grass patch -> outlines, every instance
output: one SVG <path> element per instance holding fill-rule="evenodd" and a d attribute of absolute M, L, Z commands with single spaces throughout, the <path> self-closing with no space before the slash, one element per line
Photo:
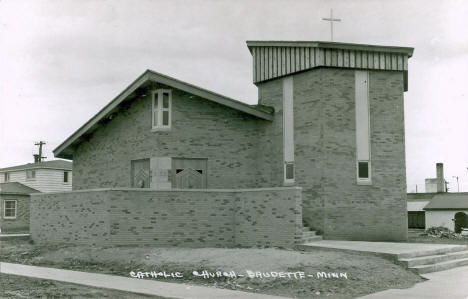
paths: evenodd
<path fill-rule="evenodd" d="M 359 253 L 328 251 L 319 249 L 309 252 L 270 248 L 260 249 L 204 248 L 197 249 L 179 248 L 161 248 L 145 246 L 131 247 L 51 246 L 35 246 L 26 242 L 17 241 L 13 242 L 0 241 L 0 261 L 28 264 L 83 271 L 118 275 L 130 277 L 129 272 L 150 271 L 173 273 L 178 272 L 183 274 L 184 278 L 162 278 L 157 280 L 169 282 L 185 283 L 244 291 L 303 298 L 346 298 L 355 297 L 391 288 L 406 288 L 423 279 L 386 259 Z M 299 271 L 315 276 L 302 279 L 286 278 L 248 278 L 246 270 L 266 272 L 294 272 Z M 229 278 L 225 277 L 205 279 L 191 275 L 194 270 L 199 272 L 206 270 L 213 273 L 217 271 L 232 271 L 245 277 Z M 348 278 L 316 278 L 316 272 L 335 273 L 346 273 Z"/>

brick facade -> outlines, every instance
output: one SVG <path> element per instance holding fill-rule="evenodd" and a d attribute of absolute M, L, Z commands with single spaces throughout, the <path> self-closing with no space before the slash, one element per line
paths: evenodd
<path fill-rule="evenodd" d="M 264 121 L 227 107 L 191 95 L 173 88 L 172 97 L 172 128 L 168 131 L 151 132 L 151 97 L 147 96 L 133 101 L 127 108 L 110 121 L 93 133 L 87 142 L 81 143 L 74 153 L 73 190 L 118 187 L 130 187 L 130 178 L 131 160 L 160 157 L 208 158 L 208 188 L 252 188 L 256 186 L 257 174 L 257 158 L 259 154 L 257 140 L 259 136 L 258 123 Z"/>
<path fill-rule="evenodd" d="M 0 194 L 0 231 L 3 233 L 26 233 L 29 231 L 30 211 L 30 194 Z M 14 200 L 17 202 L 16 209 L 16 219 L 4 219 L 4 200 Z"/>
<path fill-rule="evenodd" d="M 321 68 L 293 75 L 294 89 L 296 183 L 303 188 L 303 213 L 304 221 L 314 228 L 323 231 L 326 239 L 379 240 L 406 240 L 406 192 L 403 96 L 403 72 L 371 71 L 369 77 L 369 89 L 372 166 L 372 185 L 357 185 L 356 180 L 356 154 L 354 87 L 354 71 L 336 68 Z M 277 114 L 271 126 L 282 127 L 282 99 L 281 94 L 282 78 L 258 84 L 261 104 L 273 106 Z M 274 169 L 279 169 L 282 158 L 282 151 L 275 151 L 269 159 L 279 162 Z M 272 137 L 273 143 L 282 144 L 282 135 Z M 272 181 L 281 183 L 282 177 L 278 176 Z"/>
<path fill-rule="evenodd" d="M 293 246 L 302 233 L 301 196 L 301 188 L 295 187 L 242 190 L 180 190 L 160 191 L 140 189 L 110 189 L 90 190 L 61 193 L 32 194 L 31 207 L 34 212 L 31 217 L 31 237 L 35 242 L 110 245 L 145 244 L 161 246 L 213 247 L 254 246 Z"/>
<path fill-rule="evenodd" d="M 160 74 L 149 76 L 147 81 L 137 79 L 139 83 L 118 96 L 118 105 L 106 107 L 93 119 L 59 147 L 58 154 L 74 159 L 73 190 L 84 190 L 96 188 L 127 188 L 131 186 L 132 160 L 150 159 L 151 170 L 134 171 L 152 177 L 153 189 L 167 189 L 174 185 L 174 174 L 181 173 L 190 167 L 174 169 L 175 158 L 207 158 L 206 168 L 190 169 L 203 175 L 203 183 L 195 188 L 220 189 L 270 188 L 286 186 L 284 176 L 283 77 L 292 78 L 293 92 L 295 181 L 291 184 L 302 188 L 302 221 L 315 230 L 323 232 L 325 239 L 372 240 L 406 240 L 407 232 L 404 113 L 403 94 L 406 88 L 407 63 L 413 49 L 336 43 L 251 42 L 251 46 L 260 48 L 253 51 L 256 70 L 259 104 L 257 108 L 236 106 L 235 101 L 215 100 L 195 87 Z M 148 238 L 165 245 L 223 246 L 273 244 L 276 239 L 264 240 L 264 235 L 273 236 L 276 231 L 265 232 L 269 220 L 263 214 L 276 218 L 280 211 L 270 209 L 269 194 L 231 190 L 229 194 L 216 191 L 186 193 L 167 191 L 107 190 L 98 195 L 92 192 L 72 208 L 88 210 L 93 205 L 104 214 L 93 227 L 78 226 L 79 232 L 72 226 L 80 220 L 61 223 L 81 242 L 86 239 L 81 231 L 85 228 L 94 232 L 90 238 L 95 242 L 107 238 L 109 243 L 145 242 Z M 371 166 L 372 183 L 365 185 L 357 183 L 356 106 L 356 69 L 366 70 L 365 89 L 357 99 L 365 99 L 365 107 L 369 108 L 369 132 L 359 144 L 369 139 L 370 151 L 364 160 Z M 183 211 L 190 202 L 181 194 L 190 194 L 194 207 L 187 212 L 189 216 L 197 215 L 211 223 L 217 223 L 218 229 L 192 219 L 191 239 L 184 235 L 188 225 L 174 213 L 174 223 L 168 220 L 156 240 L 144 231 L 153 232 L 155 222 L 140 223 L 129 207 L 150 218 L 162 219 L 171 213 L 157 214 L 174 204 L 172 200 L 181 201 Z M 171 130 L 152 131 L 152 92 L 160 87 L 172 91 Z M 258 212 L 253 219 L 247 212 L 245 222 L 239 223 L 223 218 L 243 213 L 224 211 L 229 202 L 240 202 Z M 63 209 L 67 210 L 74 197 L 73 192 L 56 195 L 35 195 L 36 202 L 52 208 L 50 203 L 41 199 L 46 198 L 60 206 L 60 196 L 67 200 Z M 247 230 L 249 221 L 263 227 L 253 239 L 256 230 Z M 150 213 L 135 206 L 137 202 L 153 208 Z M 226 213 L 203 214 L 210 208 L 218 208 Z M 55 235 L 37 232 L 38 239 L 44 240 Z M 111 231 L 100 231 L 100 223 L 109 223 Z M 282 65 L 274 57 L 279 50 L 282 54 Z M 263 111 L 265 105 L 273 109 L 273 114 Z M 136 196 L 135 202 L 130 201 L 129 192 Z M 291 160 L 292 153 L 289 147 L 286 156 Z M 58 226 L 52 225 L 55 233 L 60 234 Z M 259 59 L 258 52 L 269 60 Z M 64 235 L 61 240 L 73 241 Z M 55 215 L 41 211 L 54 219 Z M 35 204 L 34 208 L 43 209 L 41 205 Z M 151 192 L 159 195 L 156 201 Z M 244 240 L 241 232 L 248 232 Z M 367 122 L 367 115 L 360 120 Z M 76 214 L 82 210 L 71 210 Z"/>

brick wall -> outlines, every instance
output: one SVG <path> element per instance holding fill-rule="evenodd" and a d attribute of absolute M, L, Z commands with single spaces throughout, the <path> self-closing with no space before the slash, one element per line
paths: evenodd
<path fill-rule="evenodd" d="M 2 233 L 26 233 L 29 231 L 30 211 L 30 195 L 12 194 L 2 194 L 0 197 L 0 229 Z M 4 219 L 4 200 L 16 200 L 17 202 L 16 219 Z"/>
<path fill-rule="evenodd" d="M 371 71 L 369 89 L 371 133 L 372 186 L 356 185 L 356 146 L 355 123 L 354 71 L 336 68 L 320 68 L 293 75 L 294 93 L 296 184 L 303 187 L 303 219 L 313 228 L 324 232 L 324 238 L 331 239 L 371 240 L 405 240 L 407 231 L 404 129 L 403 94 L 403 72 Z M 260 98 L 263 104 L 274 106 L 276 112 L 275 119 L 269 126 L 282 126 L 282 99 L 281 94 L 282 78 L 258 84 Z M 268 159 L 272 161 L 282 161 L 283 150 L 271 149 Z M 272 141 L 278 148 L 282 148 L 282 135 L 272 137 Z M 280 185 L 280 180 L 277 176 L 273 183 Z M 282 174 L 277 164 L 275 168 Z"/>
<path fill-rule="evenodd" d="M 179 190 L 161 191 L 138 189 L 109 189 L 78 191 L 62 193 L 36 194 L 31 197 L 31 237 L 35 242 L 110 245 L 137 244 L 148 244 L 161 246 L 208 247 L 254 246 L 293 246 L 295 241 L 300 237 L 302 225 L 301 204 L 301 187 L 253 189 L 247 190 Z"/>
<path fill-rule="evenodd" d="M 150 96 L 132 100 L 130 104 L 122 104 L 120 112 L 93 133 L 86 142 L 82 142 L 74 153 L 73 190 L 119 187 L 130 187 L 131 160 L 160 157 L 208 158 L 207 171 L 208 188 L 255 188 L 258 174 L 258 156 L 262 154 L 258 149 L 259 125 L 269 122 L 207 100 L 173 89 L 172 96 L 172 127 L 170 131 L 151 132 L 151 111 L 152 105 Z M 166 86 L 153 86 L 158 88 Z"/>

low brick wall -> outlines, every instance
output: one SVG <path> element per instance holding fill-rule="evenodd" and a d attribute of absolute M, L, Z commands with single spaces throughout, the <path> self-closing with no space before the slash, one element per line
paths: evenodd
<path fill-rule="evenodd" d="M 300 237 L 302 230 L 302 189 L 298 187 L 271 188 L 236 190 L 159 190 L 121 188 L 115 189 L 101 189 L 54 193 L 35 194 L 31 196 L 31 208 L 30 229 L 31 237 L 35 242 L 110 245 L 147 244 L 161 246 L 206 247 L 263 246 L 279 246 L 292 247 Z"/>

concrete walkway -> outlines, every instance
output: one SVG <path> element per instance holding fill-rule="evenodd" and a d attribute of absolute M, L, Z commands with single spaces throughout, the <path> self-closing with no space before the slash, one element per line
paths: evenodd
<path fill-rule="evenodd" d="M 426 299 L 444 299 L 448 298 L 453 299 L 464 299 L 468 298 L 468 266 L 422 275 L 425 278 L 430 279 L 427 281 L 419 283 L 408 289 L 392 289 L 368 295 L 360 298 L 371 299 L 387 299 L 404 298 L 419 299 L 417 298 Z"/>
<path fill-rule="evenodd" d="M 427 254 L 440 252 L 442 250 L 452 250 L 458 248 L 466 248 L 466 245 L 437 244 L 417 243 L 389 242 L 376 242 L 354 241 L 323 240 L 300 245 L 300 248 L 305 249 L 305 247 L 351 251 L 372 253 L 378 255 L 396 257 L 398 258 L 418 255 L 422 253 L 427 253 Z"/>
<path fill-rule="evenodd" d="M 53 280 L 84 285 L 101 288 L 111 289 L 143 294 L 153 295 L 172 298 L 250 298 L 273 299 L 286 298 L 282 297 L 236 291 L 207 287 L 196 286 L 192 285 L 175 283 L 169 283 L 152 280 L 147 280 L 109 275 L 83 272 L 50 268 L 0 262 L 0 273 L 31 277 L 36 278 Z"/>

